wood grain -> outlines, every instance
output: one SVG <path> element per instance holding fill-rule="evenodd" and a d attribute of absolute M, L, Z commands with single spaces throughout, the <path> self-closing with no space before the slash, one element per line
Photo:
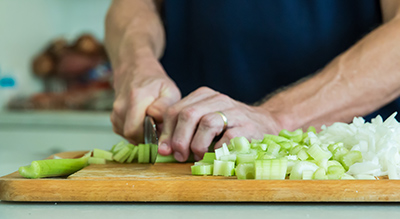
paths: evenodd
<path fill-rule="evenodd" d="M 0 178 L 0 200 L 7 201 L 22 201 L 81 202 L 208 202 L 373 202 L 400 201 L 400 181 L 383 179 L 379 180 L 237 180 L 233 177 L 192 176 L 190 170 L 191 163 L 181 164 L 124 164 L 111 163 L 104 165 L 91 165 L 66 178 L 30 179 L 23 178 L 16 172 Z M 66 152 L 55 155 L 65 158 L 78 157 L 85 152 Z"/>

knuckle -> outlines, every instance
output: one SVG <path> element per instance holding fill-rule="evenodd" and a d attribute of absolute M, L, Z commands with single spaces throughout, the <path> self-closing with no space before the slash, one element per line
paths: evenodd
<path fill-rule="evenodd" d="M 192 119 L 193 118 L 197 117 L 198 113 L 196 109 L 192 107 L 187 107 L 183 109 L 179 114 L 179 119 L 184 121 L 188 121 Z"/>
<path fill-rule="evenodd" d="M 167 117 L 170 118 L 176 116 L 178 112 L 178 109 L 176 107 L 172 106 L 168 108 L 165 113 L 166 113 Z"/>
<path fill-rule="evenodd" d="M 199 128 L 200 126 L 203 129 L 209 129 L 213 128 L 216 124 L 215 125 L 215 120 L 213 119 L 209 116 L 205 116 L 201 119 L 200 124 Z"/>
<path fill-rule="evenodd" d="M 173 137 L 171 144 L 172 142 L 172 146 L 175 152 L 176 151 L 185 151 L 185 150 L 187 147 L 185 143 L 181 140 L 175 139 Z"/>
<path fill-rule="evenodd" d="M 201 87 L 196 90 L 196 92 L 204 93 L 215 92 L 215 91 L 208 87 L 204 86 Z"/>
<path fill-rule="evenodd" d="M 229 139 L 230 139 L 241 136 L 240 133 L 239 133 L 234 129 L 229 129 L 223 134 Z"/>

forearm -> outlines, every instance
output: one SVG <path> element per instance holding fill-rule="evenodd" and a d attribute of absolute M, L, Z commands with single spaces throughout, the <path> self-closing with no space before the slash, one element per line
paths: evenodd
<path fill-rule="evenodd" d="M 162 55 L 165 44 L 165 36 L 163 26 L 157 9 L 157 5 L 161 1 L 149 0 L 114 0 L 107 14 L 105 25 L 106 30 L 105 37 L 105 46 L 110 57 L 113 68 L 116 73 L 127 65 L 135 65 L 139 60 L 151 58 L 152 59 L 157 59 Z"/>
<path fill-rule="evenodd" d="M 363 116 L 390 102 L 400 95 L 400 19 L 392 19 L 391 21 L 376 29 L 347 51 L 342 54 L 335 59 L 318 74 L 299 84 L 277 94 L 260 106 L 269 110 L 275 117 L 283 128 L 294 129 L 311 125 L 319 126 L 323 124 L 330 124 L 338 121 L 349 122 L 353 116 Z"/>

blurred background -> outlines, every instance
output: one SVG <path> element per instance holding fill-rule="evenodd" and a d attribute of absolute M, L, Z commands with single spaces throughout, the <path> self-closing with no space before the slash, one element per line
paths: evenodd
<path fill-rule="evenodd" d="M 57 152 L 69 150 L 84 150 L 96 148 L 108 149 L 122 139 L 113 133 L 109 117 L 114 96 L 111 86 L 112 82 L 111 71 L 103 45 L 104 33 L 104 19 L 111 0 L 0 0 L 0 156 L 1 176 L 20 166 L 6 161 L 9 150 L 19 150 L 22 157 L 34 155 L 38 160 Z"/>

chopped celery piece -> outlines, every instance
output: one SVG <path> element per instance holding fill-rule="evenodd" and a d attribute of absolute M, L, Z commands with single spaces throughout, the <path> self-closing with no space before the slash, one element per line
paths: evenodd
<path fill-rule="evenodd" d="M 321 159 L 326 158 L 328 159 L 332 157 L 332 153 L 330 151 L 322 149 L 319 145 L 315 144 L 311 146 L 307 151 L 308 154 L 317 161 Z"/>
<path fill-rule="evenodd" d="M 109 161 L 112 161 L 113 159 L 113 154 L 111 152 L 99 149 L 94 149 L 93 152 L 93 157 L 98 158 L 103 158 Z"/>
<path fill-rule="evenodd" d="M 149 144 L 139 144 L 138 147 L 139 148 L 138 153 L 138 163 L 149 163 L 150 161 L 150 148 Z"/>
<path fill-rule="evenodd" d="M 303 137 L 303 133 L 302 129 L 298 129 L 292 132 L 289 131 L 285 129 L 284 129 L 279 132 L 279 136 L 281 136 L 291 140 L 294 142 L 298 142 L 302 141 Z"/>
<path fill-rule="evenodd" d="M 106 159 L 104 158 L 93 157 L 89 157 L 88 160 L 88 164 L 106 164 Z"/>
<path fill-rule="evenodd" d="M 199 165 L 195 165 L 191 166 L 192 175 L 212 175 L 213 173 L 213 164 L 209 164 L 207 163 L 205 164 Z"/>
<path fill-rule="evenodd" d="M 346 170 L 348 170 L 350 166 L 357 162 L 362 162 L 362 155 L 360 151 L 350 151 L 344 155 L 340 158 L 340 162 Z"/>
<path fill-rule="evenodd" d="M 238 164 L 245 163 L 254 162 L 257 157 L 257 154 L 237 154 L 237 156 L 236 163 Z"/>
<path fill-rule="evenodd" d="M 290 140 L 284 137 L 280 136 L 273 135 L 269 134 L 265 134 L 263 139 L 262 142 L 263 143 L 267 143 L 268 145 L 267 141 L 270 140 L 274 141 L 276 143 L 284 142 L 286 141 L 290 141 Z"/>
<path fill-rule="evenodd" d="M 230 153 L 226 144 L 224 143 L 221 148 L 216 149 L 215 151 L 215 155 L 217 160 L 220 160 L 220 157 L 225 155 L 229 155 Z"/>
<path fill-rule="evenodd" d="M 329 160 L 327 163 L 327 167 L 335 165 L 337 166 L 341 166 L 343 165 L 339 162 L 335 160 Z"/>
<path fill-rule="evenodd" d="M 235 162 L 231 161 L 227 161 L 215 160 L 214 162 L 213 175 L 224 176 L 233 176 L 235 173 Z"/>
<path fill-rule="evenodd" d="M 328 178 L 326 174 L 326 170 L 323 168 L 321 167 L 319 168 L 315 171 L 313 175 L 313 179 L 318 180 L 323 180 L 328 179 Z"/>
<path fill-rule="evenodd" d="M 340 160 L 342 156 L 348 153 L 350 151 L 347 148 L 343 147 L 338 147 L 332 152 L 333 156 L 332 158 L 335 160 Z"/>
<path fill-rule="evenodd" d="M 331 144 L 328 146 L 328 150 L 332 152 L 333 153 L 336 148 L 340 147 L 344 147 L 344 144 L 342 142 L 338 142 L 338 143 Z"/>
<path fill-rule="evenodd" d="M 114 154 L 123 148 L 123 147 L 127 144 L 123 141 L 119 142 L 118 144 L 114 145 L 111 151 L 113 154 Z"/>
<path fill-rule="evenodd" d="M 266 152 L 260 152 L 257 154 L 257 158 L 255 159 L 259 160 L 274 159 L 276 158 L 276 156 L 271 154 L 272 153 Z"/>
<path fill-rule="evenodd" d="M 314 171 L 310 170 L 304 170 L 302 174 L 302 179 L 305 180 L 309 180 L 313 179 L 313 177 Z"/>
<path fill-rule="evenodd" d="M 236 168 L 235 173 L 238 179 L 254 179 L 255 177 L 255 173 L 254 162 L 250 163 L 240 163 Z"/>
<path fill-rule="evenodd" d="M 236 152 L 241 153 L 248 153 L 250 149 L 250 144 L 248 140 L 244 137 L 236 137 L 232 139 L 231 140 L 231 145 L 232 143 L 234 147 Z"/>
<path fill-rule="evenodd" d="M 19 174 L 26 178 L 31 178 L 33 179 L 47 177 L 52 177 L 69 175 L 81 169 L 86 166 L 87 166 L 88 162 L 88 157 L 81 157 L 83 158 L 71 159 L 54 159 L 46 160 L 32 161 L 31 165 L 19 167 Z"/>
<path fill-rule="evenodd" d="M 235 162 L 237 158 L 237 155 L 235 154 L 228 154 L 230 155 L 225 155 L 220 157 L 220 160 L 227 161 L 233 161 Z"/>
<path fill-rule="evenodd" d="M 131 163 L 137 156 L 138 152 L 138 146 L 137 146 L 133 147 L 133 148 L 130 155 L 129 156 L 126 161 L 127 163 Z"/>
<path fill-rule="evenodd" d="M 282 147 L 278 144 L 275 143 L 273 144 L 268 145 L 267 151 L 266 152 L 275 156 L 277 156 L 281 148 Z"/>
<path fill-rule="evenodd" d="M 318 160 L 316 164 L 321 168 L 323 168 L 326 172 L 328 168 L 328 162 L 329 162 L 327 158 L 323 158 L 323 159 Z"/>
<path fill-rule="evenodd" d="M 299 143 L 293 142 L 289 141 L 291 142 L 281 142 L 278 144 L 282 147 L 281 148 L 288 150 L 289 150 L 294 147 L 300 144 L 297 144 Z"/>
<path fill-rule="evenodd" d="M 303 161 L 307 160 L 309 157 L 309 156 L 306 151 L 307 150 L 303 149 L 299 151 L 297 155 L 298 158 Z"/>
<path fill-rule="evenodd" d="M 114 160 L 120 163 L 121 163 L 125 162 L 126 158 L 127 160 L 130 154 L 131 154 L 131 150 L 129 146 L 127 145 L 126 145 L 113 156 Z"/>
<path fill-rule="evenodd" d="M 215 153 L 211 152 L 206 152 L 204 155 L 202 160 L 201 161 L 206 163 L 210 163 L 213 164 L 213 163 L 216 158 Z"/>
<path fill-rule="evenodd" d="M 332 165 L 333 166 L 329 166 L 327 172 L 328 179 L 340 179 L 343 175 L 345 172 L 344 168 L 342 166 Z"/>
<path fill-rule="evenodd" d="M 296 146 L 291 148 L 289 152 L 289 154 L 293 155 L 297 155 L 299 151 L 303 149 L 303 148 L 307 148 L 306 147 L 302 145 L 298 145 Z"/>
<path fill-rule="evenodd" d="M 307 130 L 307 132 L 313 132 L 315 135 L 317 133 L 316 128 L 313 126 L 309 126 Z"/>
<path fill-rule="evenodd" d="M 174 155 L 172 154 L 164 156 L 159 154 L 158 154 L 156 158 L 155 163 L 174 163 L 178 162 L 174 157 Z"/>
<path fill-rule="evenodd" d="M 285 158 L 277 158 L 279 159 L 258 160 L 255 161 L 255 179 L 285 179 L 287 168 L 288 160 Z"/>
<path fill-rule="evenodd" d="M 251 146 L 251 148 L 255 149 L 259 151 L 265 151 L 267 148 L 267 144 L 261 143 L 252 143 Z"/>
<path fill-rule="evenodd" d="M 150 150 L 150 157 L 151 163 L 155 163 L 158 153 L 158 145 L 156 144 L 149 144 Z"/>
<path fill-rule="evenodd" d="M 289 179 L 296 180 L 302 179 L 302 174 L 304 170 L 311 170 L 314 172 L 319 168 L 316 164 L 308 161 L 298 161 L 292 168 L 291 173 L 289 177 Z"/>

